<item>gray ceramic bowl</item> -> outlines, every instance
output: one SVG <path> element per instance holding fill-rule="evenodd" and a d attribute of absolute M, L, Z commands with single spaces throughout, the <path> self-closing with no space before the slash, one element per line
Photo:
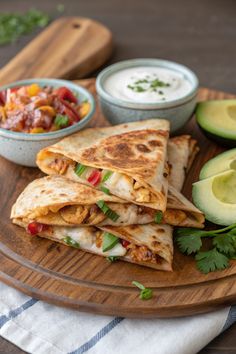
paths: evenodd
<path fill-rule="evenodd" d="M 96 81 L 96 87 L 102 111 L 106 118 L 113 124 L 117 124 L 136 121 L 153 118 L 163 118 L 168 119 L 171 123 L 171 133 L 173 133 L 180 129 L 190 118 L 194 110 L 196 103 L 196 99 L 198 87 L 198 80 L 195 74 L 191 70 L 184 66 L 170 61 L 158 59 L 131 59 L 114 64 L 104 69 L 99 75 Z M 191 91 L 186 95 L 178 99 L 166 102 L 152 103 L 140 103 L 121 100 L 110 95 L 104 88 L 104 81 L 113 73 L 125 69 L 137 66 L 156 66 L 173 70 L 183 74 L 186 79 L 191 83 L 192 87 Z"/>
<path fill-rule="evenodd" d="M 11 84 L 0 87 L 0 91 L 9 88 L 36 83 L 42 86 L 46 85 L 55 87 L 66 86 L 74 92 L 78 94 L 80 101 L 88 100 L 90 104 L 91 108 L 88 114 L 79 122 L 72 126 L 53 132 L 37 134 L 30 134 L 10 131 L 0 128 L 0 155 L 9 160 L 18 164 L 32 167 L 36 166 L 35 159 L 39 150 L 45 147 L 55 143 L 64 137 L 81 130 L 91 119 L 95 110 L 95 102 L 93 96 L 85 89 L 71 82 L 64 80 L 52 79 L 48 79 L 30 79 L 18 81 Z"/>

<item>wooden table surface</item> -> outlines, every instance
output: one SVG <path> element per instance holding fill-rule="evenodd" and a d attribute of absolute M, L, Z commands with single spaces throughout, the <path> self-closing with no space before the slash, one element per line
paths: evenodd
<path fill-rule="evenodd" d="M 201 85 L 220 90 L 236 93 L 236 48 L 235 44 L 236 34 L 236 2 L 232 0 L 180 0 L 176 1 L 166 0 L 150 0 L 146 1 L 138 0 L 119 1 L 115 0 L 101 0 L 97 1 L 89 0 L 39 0 L 0 0 L 0 11 L 25 11 L 32 7 L 46 11 L 54 18 L 60 16 L 56 10 L 58 3 L 65 3 L 65 9 L 63 15 L 74 15 L 90 17 L 102 22 L 110 28 L 114 35 L 115 49 L 110 63 L 129 58 L 142 57 L 164 58 L 182 63 L 193 69 L 199 77 Z M 236 324 L 203 349 L 199 354 L 209 354 L 236 353 Z M 0 67 L 9 61 L 33 36 L 25 36 L 16 43 L 8 46 L 0 47 Z M 10 353 L 15 354 L 24 353 L 19 349 L 4 339 L 0 339 L 0 354 Z"/>

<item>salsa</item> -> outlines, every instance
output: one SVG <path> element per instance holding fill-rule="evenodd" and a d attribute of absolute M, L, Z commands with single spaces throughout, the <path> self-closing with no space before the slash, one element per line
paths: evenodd
<path fill-rule="evenodd" d="M 90 104 L 86 101 L 80 102 L 74 93 L 66 87 L 54 88 L 50 86 L 46 86 L 42 87 L 35 83 L 31 84 L 32 85 L 10 88 L 0 92 L 0 128 L 11 130 L 16 132 L 31 133 L 44 133 L 59 130 L 75 124 L 84 118 L 88 113 L 90 109 Z"/>

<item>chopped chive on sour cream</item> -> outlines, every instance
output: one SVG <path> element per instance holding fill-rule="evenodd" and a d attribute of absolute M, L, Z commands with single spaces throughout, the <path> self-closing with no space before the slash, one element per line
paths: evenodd
<path fill-rule="evenodd" d="M 192 83 L 186 78 L 184 74 L 174 69 L 156 65 L 150 66 L 145 66 L 141 65 L 139 66 L 133 65 L 135 66 L 119 70 L 109 75 L 104 82 L 104 88 L 108 94 L 120 100 L 128 102 L 145 103 L 157 103 L 165 101 L 172 101 L 187 95 L 192 89 Z"/>

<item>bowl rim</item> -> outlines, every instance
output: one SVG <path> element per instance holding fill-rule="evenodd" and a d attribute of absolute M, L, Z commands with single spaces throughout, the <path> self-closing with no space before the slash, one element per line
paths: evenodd
<path fill-rule="evenodd" d="M 78 128 L 83 128 L 91 119 L 95 111 L 96 105 L 95 100 L 92 94 L 88 90 L 81 86 L 68 80 L 49 78 L 29 78 L 31 79 L 18 80 L 6 85 L 0 86 L 0 91 L 9 88 L 17 86 L 21 86 L 26 85 L 32 83 L 37 83 L 42 85 L 48 82 L 52 86 L 65 86 L 82 94 L 88 99 L 91 106 L 90 110 L 86 116 L 80 121 L 73 125 L 63 129 L 52 132 L 44 133 L 33 134 L 20 132 L 16 132 L 2 128 L 0 128 L 0 136 L 17 140 L 40 141 L 54 139 L 66 136 L 78 131 Z"/>
<path fill-rule="evenodd" d="M 199 86 L 199 81 L 195 73 L 190 69 L 186 66 L 173 61 L 163 59 L 147 58 L 139 58 L 137 59 L 130 59 L 118 62 L 107 67 L 100 72 L 96 80 L 96 89 L 99 96 L 110 103 L 119 106 L 127 108 L 140 109 L 157 109 L 170 108 L 181 105 L 189 101 L 196 96 Z M 125 69 L 132 67 L 141 66 L 156 66 L 174 70 L 174 71 L 181 72 L 188 79 L 192 86 L 192 89 L 186 94 L 180 98 L 179 98 L 165 102 L 151 103 L 139 103 L 131 101 L 119 99 L 111 95 L 104 89 L 103 84 L 107 77 L 116 72 Z"/>

